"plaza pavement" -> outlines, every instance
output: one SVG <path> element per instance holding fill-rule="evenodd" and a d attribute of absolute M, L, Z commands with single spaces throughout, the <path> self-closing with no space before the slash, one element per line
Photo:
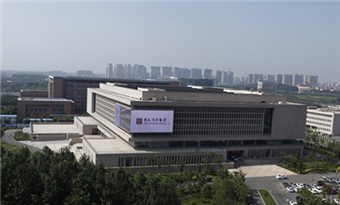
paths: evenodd
<path fill-rule="evenodd" d="M 242 166 L 238 168 L 227 170 L 230 172 L 240 171 L 245 174 L 245 178 L 268 177 L 273 177 L 279 174 L 283 174 L 288 176 L 297 175 L 299 175 L 286 169 L 280 167 L 276 165 L 254 165 L 252 166 Z"/>

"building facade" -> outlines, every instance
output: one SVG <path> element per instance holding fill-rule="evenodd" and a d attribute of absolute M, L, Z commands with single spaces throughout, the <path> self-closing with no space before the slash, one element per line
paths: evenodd
<path fill-rule="evenodd" d="M 161 69 L 161 76 L 164 77 L 172 77 L 173 73 L 172 72 L 172 67 L 162 66 Z"/>
<path fill-rule="evenodd" d="M 159 82 L 155 81 L 137 80 L 120 79 L 106 78 L 92 78 L 72 77 L 50 76 L 49 75 L 48 92 L 48 98 L 63 98 L 70 99 L 74 101 L 74 114 L 81 114 L 86 112 L 87 100 L 87 88 L 98 88 L 100 83 L 112 82 L 129 83 L 137 82 L 143 84 L 158 84 L 156 83 L 167 85 L 178 85 L 178 82 L 166 81 Z"/>
<path fill-rule="evenodd" d="M 18 117 L 40 117 L 52 115 L 74 114 L 74 103 L 72 100 L 56 98 L 30 98 L 24 97 L 22 98 L 18 98 L 18 105 L 17 103 L 18 111 Z"/>
<path fill-rule="evenodd" d="M 310 127 L 311 129 L 316 131 L 322 133 L 330 135 L 335 135 L 340 136 L 340 109 L 322 108 L 323 109 L 311 108 L 307 110 L 307 114 L 306 125 Z"/>
<path fill-rule="evenodd" d="M 237 94 L 223 91 L 223 89 L 215 89 L 200 87 L 184 87 L 152 85 L 125 84 L 127 85 L 107 83 L 108 84 L 100 84 L 100 88 L 88 88 L 88 99 L 87 112 L 99 123 L 98 128 L 102 136 L 84 136 L 83 145 L 83 151 L 96 163 L 102 162 L 106 166 L 115 167 L 144 166 L 151 155 L 153 166 L 162 158 L 170 165 L 175 165 L 184 160 L 185 164 L 201 164 L 203 159 L 223 163 L 234 157 L 238 157 L 250 159 L 276 159 L 281 153 L 296 154 L 302 154 L 303 145 L 295 140 L 304 138 L 306 105 L 287 103 L 284 96 L 253 94 Z"/>
<path fill-rule="evenodd" d="M 113 78 L 113 67 L 112 63 L 108 63 L 108 64 L 106 68 L 106 78 Z"/>
<path fill-rule="evenodd" d="M 48 95 L 48 91 L 44 90 L 21 90 L 20 93 L 20 97 L 46 97 L 47 99 Z"/>
<path fill-rule="evenodd" d="M 211 79 L 212 77 L 212 69 L 204 69 L 204 77 L 203 75 L 204 79 Z"/>
<path fill-rule="evenodd" d="M 202 77 L 202 69 L 198 68 L 192 68 L 190 74 L 190 78 L 195 79 L 201 79 Z"/>
<path fill-rule="evenodd" d="M 150 69 L 150 78 L 152 79 L 156 79 L 160 77 L 161 75 L 161 68 L 158 66 L 151 66 Z"/>

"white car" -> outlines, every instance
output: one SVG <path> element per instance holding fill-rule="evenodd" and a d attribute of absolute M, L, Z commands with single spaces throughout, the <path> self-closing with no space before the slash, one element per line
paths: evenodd
<path fill-rule="evenodd" d="M 295 187 L 293 188 L 296 193 L 298 193 L 300 189 L 301 188 Z"/>
<path fill-rule="evenodd" d="M 288 202 L 290 203 L 288 204 L 292 205 L 296 205 L 299 204 L 295 201 L 292 200 Z"/>
<path fill-rule="evenodd" d="M 300 183 L 295 184 L 297 185 L 297 187 L 301 189 L 302 188 L 304 188 L 304 184 Z"/>
<path fill-rule="evenodd" d="M 279 174 L 281 175 L 277 175 L 276 178 L 277 179 L 287 179 L 287 176 L 285 175 Z"/>
<path fill-rule="evenodd" d="M 320 193 L 324 190 L 321 188 L 317 187 L 315 188 L 318 193 Z"/>
<path fill-rule="evenodd" d="M 311 193 L 315 194 L 320 193 L 314 188 L 310 188 L 308 189 Z"/>
<path fill-rule="evenodd" d="M 338 199 L 334 199 L 335 204 L 340 204 L 340 200 Z"/>
<path fill-rule="evenodd" d="M 295 190 L 291 187 L 286 187 L 286 190 L 291 193 L 295 192 L 293 191 Z"/>

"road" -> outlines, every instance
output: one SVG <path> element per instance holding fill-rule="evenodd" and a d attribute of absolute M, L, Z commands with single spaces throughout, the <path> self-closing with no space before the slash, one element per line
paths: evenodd
<path fill-rule="evenodd" d="M 4 134 L 1 139 L 5 142 L 9 143 L 10 144 L 16 145 L 20 147 L 27 147 L 29 150 L 33 152 L 38 151 L 42 151 L 42 150 L 36 147 L 35 147 L 21 143 L 17 141 L 16 141 L 13 139 L 14 133 L 18 131 L 23 131 L 20 129 L 16 129 L 14 130 L 6 130 Z"/>
<path fill-rule="evenodd" d="M 257 205 L 264 205 L 264 204 L 260 198 L 257 193 L 257 190 L 262 189 L 266 189 L 270 192 L 272 189 L 273 194 L 272 194 L 275 199 L 277 203 L 277 204 L 282 205 L 288 204 L 287 199 L 293 200 L 299 194 L 295 193 L 289 193 L 283 188 L 282 183 L 285 182 L 291 183 L 290 182 L 300 183 L 315 184 L 319 180 L 321 176 L 336 177 L 336 173 L 331 173 L 329 174 L 313 174 L 301 175 L 289 176 L 288 179 L 280 180 L 279 180 L 274 177 L 252 178 L 247 178 L 246 180 L 246 184 L 248 184 L 250 189 L 255 193 L 257 194 L 254 198 L 256 202 Z M 335 195 L 330 195 L 326 197 L 328 197 L 333 198 L 338 196 Z"/>

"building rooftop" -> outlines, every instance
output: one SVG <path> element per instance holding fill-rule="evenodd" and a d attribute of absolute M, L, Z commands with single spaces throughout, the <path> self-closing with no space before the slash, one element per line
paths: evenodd
<path fill-rule="evenodd" d="M 72 100 L 63 98 L 49 98 L 33 97 L 21 97 L 19 98 L 18 99 L 18 100 L 27 101 L 47 101 L 62 102 L 73 102 Z"/>
<path fill-rule="evenodd" d="M 7 118 L 5 117 L 10 118 L 17 117 L 17 115 L 0 115 L 1 118 Z"/>
<path fill-rule="evenodd" d="M 21 90 L 21 92 L 48 92 L 48 90 Z"/>
<path fill-rule="evenodd" d="M 314 108 L 311 109 L 312 108 L 308 109 L 308 112 L 324 113 L 328 113 L 333 114 L 331 113 L 340 114 L 340 109 L 323 108 L 321 108 L 313 109 Z"/>
<path fill-rule="evenodd" d="M 152 80 L 146 79 L 148 80 L 127 79 L 109 78 L 91 77 L 83 77 L 77 76 L 79 77 L 73 76 L 68 76 L 50 75 L 49 78 L 60 77 L 68 81 L 76 81 L 95 82 L 114 82 L 127 83 L 131 83 L 150 84 L 163 84 L 167 85 L 174 81 L 171 80 L 168 81 L 164 80 Z"/>
<path fill-rule="evenodd" d="M 84 125 L 97 125 L 100 123 L 92 117 L 90 116 L 77 116 L 77 117 L 83 124 Z"/>
<path fill-rule="evenodd" d="M 108 154 L 131 153 L 174 153 L 191 152 L 191 153 L 196 151 L 197 147 L 178 147 L 158 148 L 151 148 L 135 149 L 126 143 L 126 142 L 119 138 L 110 139 L 99 137 L 101 136 L 89 136 L 85 135 L 83 139 L 87 141 L 97 154 Z M 204 148 L 200 147 L 197 152 L 223 151 L 224 149 L 220 147 L 206 147 Z"/>
<path fill-rule="evenodd" d="M 73 123 L 56 123 L 52 122 L 54 123 L 31 123 L 31 130 L 32 134 L 56 134 L 75 133 L 79 133 L 79 130 L 75 127 Z"/>

